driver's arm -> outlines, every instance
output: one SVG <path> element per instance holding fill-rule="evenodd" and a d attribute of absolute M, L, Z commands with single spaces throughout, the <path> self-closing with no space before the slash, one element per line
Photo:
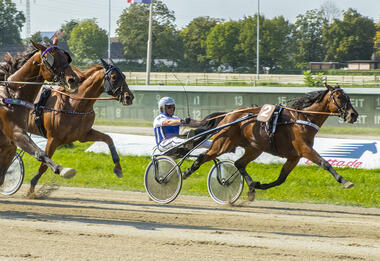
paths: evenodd
<path fill-rule="evenodd" d="M 162 122 L 162 126 L 174 126 L 181 125 L 181 120 L 175 119 L 167 119 Z"/>

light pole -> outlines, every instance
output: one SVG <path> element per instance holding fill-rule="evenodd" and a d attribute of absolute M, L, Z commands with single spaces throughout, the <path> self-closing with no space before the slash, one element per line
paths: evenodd
<path fill-rule="evenodd" d="M 259 24 L 260 14 L 260 0 L 258 0 L 257 13 L 257 48 L 256 67 L 256 80 L 259 80 L 259 44 L 260 40 L 259 31 L 260 31 L 259 27 L 260 23 Z"/>
<path fill-rule="evenodd" d="M 111 25 L 111 0 L 109 0 L 109 19 L 108 23 L 109 21 L 108 30 L 108 60 L 110 60 L 111 56 L 111 43 L 110 39 Z"/>
<path fill-rule="evenodd" d="M 152 42 L 152 16 L 153 4 L 153 0 L 150 4 L 149 13 L 149 21 L 148 36 L 147 51 L 147 55 L 146 74 L 146 85 L 148 85 L 150 84 L 150 80 L 151 62 Z"/>

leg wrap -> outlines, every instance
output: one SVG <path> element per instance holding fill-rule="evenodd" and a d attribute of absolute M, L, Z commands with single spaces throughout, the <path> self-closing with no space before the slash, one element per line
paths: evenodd
<path fill-rule="evenodd" d="M 43 174 L 38 173 L 32 178 L 31 183 L 32 186 L 36 186 L 38 182 L 42 175 Z"/>
<path fill-rule="evenodd" d="M 121 162 L 120 161 L 120 159 L 117 152 L 115 147 L 114 144 L 110 145 L 109 147 L 114 164 L 115 163 Z"/>

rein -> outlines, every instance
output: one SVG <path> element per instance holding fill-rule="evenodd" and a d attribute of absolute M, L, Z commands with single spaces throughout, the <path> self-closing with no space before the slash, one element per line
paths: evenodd
<path fill-rule="evenodd" d="M 62 92 L 58 90 L 52 89 L 53 92 L 56 92 L 63 95 L 67 96 L 72 99 L 75 100 L 118 100 L 118 98 L 116 97 L 100 98 L 82 98 L 68 94 L 64 92 Z"/>
<path fill-rule="evenodd" d="M 15 81 L 0 81 L 0 83 L 13 83 L 17 84 L 32 85 L 43 85 L 54 86 L 58 86 L 57 84 L 51 83 L 43 83 L 31 82 Z"/>
<path fill-rule="evenodd" d="M 18 99 L 16 99 L 4 98 L 3 101 L 5 104 L 18 105 L 23 106 L 29 109 L 35 109 L 35 107 L 32 103 Z M 69 114 L 78 115 L 85 115 L 94 113 L 94 110 L 93 110 L 86 112 L 67 111 L 63 110 L 58 110 L 53 108 L 49 108 L 44 106 L 41 106 L 43 110 Z"/>
<path fill-rule="evenodd" d="M 316 114 L 332 116 L 340 116 L 340 114 L 338 113 L 320 112 L 314 111 L 310 111 L 300 110 L 288 107 L 281 105 L 279 106 L 281 107 L 288 110 L 297 112 L 301 113 L 310 114 Z M 206 120 L 207 121 L 208 121 L 222 117 L 224 117 L 228 115 L 236 113 L 241 112 L 252 110 L 252 108 L 244 108 L 246 109 L 242 109 L 235 111 L 234 111 L 220 115 L 216 116 Z"/>
<path fill-rule="evenodd" d="M 338 113 L 324 112 L 310 111 L 300 110 L 284 106 L 280 105 L 282 108 L 292 111 L 308 114 L 316 114 L 332 116 L 340 116 L 340 114 Z"/>

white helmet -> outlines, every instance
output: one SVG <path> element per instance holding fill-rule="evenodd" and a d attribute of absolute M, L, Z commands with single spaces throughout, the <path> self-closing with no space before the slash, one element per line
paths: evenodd
<path fill-rule="evenodd" d="M 175 102 L 173 98 L 169 97 L 163 97 L 159 100 L 158 105 L 158 109 L 164 108 L 165 105 L 175 105 Z"/>

